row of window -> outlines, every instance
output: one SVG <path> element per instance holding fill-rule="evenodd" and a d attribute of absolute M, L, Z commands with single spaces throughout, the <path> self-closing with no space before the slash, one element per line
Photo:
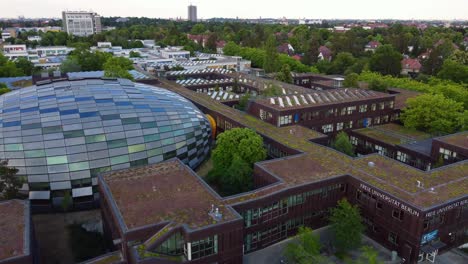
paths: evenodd
<path fill-rule="evenodd" d="M 346 187 L 344 184 L 336 184 L 332 185 L 302 193 L 301 194 L 293 195 L 281 200 L 260 208 L 250 209 L 243 212 L 242 215 L 244 219 L 244 223 L 245 227 L 256 226 L 254 225 L 260 224 L 259 220 L 261 219 L 263 223 L 267 222 L 282 215 L 284 215 L 288 213 L 289 208 L 305 203 L 308 197 L 320 195 L 320 198 L 325 198 L 328 196 L 328 192 L 336 190 L 345 191 Z"/>

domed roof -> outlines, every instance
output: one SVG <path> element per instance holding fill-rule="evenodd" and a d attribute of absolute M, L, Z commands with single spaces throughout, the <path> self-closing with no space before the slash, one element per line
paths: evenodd
<path fill-rule="evenodd" d="M 167 90 L 122 79 L 117 80 L 87 79 L 86 80 L 62 81 L 20 89 L 0 96 L 0 159 L 9 159 L 9 165 L 19 169 L 18 175 L 27 176 L 31 199 L 46 199 L 63 196 L 64 190 L 71 190 L 72 197 L 79 197 L 93 194 L 92 187 L 97 185 L 97 174 L 107 171 L 154 163 L 177 157 L 190 166 L 196 167 L 208 154 L 211 128 L 207 119 L 192 103 L 180 96 Z"/>

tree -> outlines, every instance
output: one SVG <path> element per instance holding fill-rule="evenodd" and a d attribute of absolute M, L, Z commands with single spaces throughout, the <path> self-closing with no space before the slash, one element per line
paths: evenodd
<path fill-rule="evenodd" d="M 407 105 L 400 117 L 405 127 L 419 130 L 434 134 L 450 134 L 466 126 L 468 121 L 465 117 L 468 111 L 464 111 L 463 104 L 444 97 L 443 95 L 424 94 L 417 97 L 408 99 L 407 101 Z"/>
<path fill-rule="evenodd" d="M 248 103 L 250 99 L 251 95 L 248 93 L 245 94 L 240 98 L 238 106 L 238 109 L 242 111 L 245 111 L 248 105 Z"/>
<path fill-rule="evenodd" d="M 272 36 L 270 36 L 267 41 L 266 43 L 265 50 L 266 52 L 264 60 L 263 69 L 264 69 L 266 73 L 270 73 L 278 71 L 279 68 L 278 55 L 275 38 Z"/>
<path fill-rule="evenodd" d="M 355 156 L 354 151 L 354 147 L 351 142 L 350 143 L 349 136 L 343 131 L 341 131 L 336 137 L 333 143 L 332 142 L 332 147 L 337 150 L 350 156 Z"/>
<path fill-rule="evenodd" d="M 1 83 L 0 82 L 0 87 L 1 87 L 3 88 L 0 88 L 0 95 L 7 93 L 11 91 L 9 88 L 7 88 L 5 84 Z M 3 87 L 1 86 L 3 85 L 6 87 Z"/>
<path fill-rule="evenodd" d="M 75 57 L 68 57 L 67 59 L 63 61 L 60 67 L 61 72 L 65 73 L 72 72 L 79 72 L 81 71 L 81 67 L 78 61 Z"/>
<path fill-rule="evenodd" d="M 282 88 L 275 84 L 269 84 L 269 87 L 260 92 L 262 93 L 261 94 L 266 97 L 272 97 L 284 95 L 283 94 Z"/>
<path fill-rule="evenodd" d="M 136 58 L 141 57 L 140 53 L 136 51 L 130 51 L 129 56 L 131 58 Z"/>
<path fill-rule="evenodd" d="M 359 87 L 359 83 L 358 78 L 359 80 L 359 75 L 356 73 L 351 73 L 347 75 L 346 75 L 345 79 L 342 86 L 352 88 L 357 88 Z"/>
<path fill-rule="evenodd" d="M 86 71 L 96 71 L 103 70 L 104 62 L 105 64 L 107 60 L 112 57 L 112 54 L 104 52 L 97 51 L 93 52 L 89 52 L 91 51 L 84 49 L 80 48 L 73 51 L 72 51 L 69 57 L 76 59 L 81 67 L 81 70 Z"/>
<path fill-rule="evenodd" d="M 64 211 L 67 211 L 69 209 L 73 202 L 72 198 L 70 194 L 70 191 L 65 191 L 65 193 L 63 199 L 61 203 L 61 206 Z"/>
<path fill-rule="evenodd" d="M 318 59 L 320 44 L 318 40 L 314 38 L 312 38 L 309 42 L 305 53 L 301 60 L 301 62 L 307 65 L 312 65 L 316 63 Z"/>
<path fill-rule="evenodd" d="M 205 48 L 210 52 L 216 52 L 217 48 L 217 44 L 218 38 L 216 34 L 210 34 L 207 40 Z"/>
<path fill-rule="evenodd" d="M 329 218 L 331 226 L 331 229 L 335 237 L 335 241 L 337 249 L 341 252 L 345 252 L 351 249 L 357 248 L 360 245 L 364 228 L 359 210 L 359 208 L 350 204 L 346 199 L 343 199 L 338 202 L 337 207 L 331 209 Z"/>
<path fill-rule="evenodd" d="M 22 57 L 19 57 L 15 62 L 16 67 L 19 69 L 21 69 L 24 74 L 25 75 L 29 76 L 33 74 L 34 66 L 34 64 L 26 58 Z"/>
<path fill-rule="evenodd" d="M 439 78 L 453 81 L 459 83 L 464 83 L 468 84 L 468 66 L 466 66 L 455 61 L 450 59 L 446 60 L 445 60 L 443 64 L 441 69 L 437 75 Z"/>
<path fill-rule="evenodd" d="M 430 53 L 427 59 L 422 61 L 422 72 L 431 75 L 435 75 L 439 72 L 442 67 L 444 60 L 450 57 L 454 51 L 453 43 L 448 40 L 441 40 L 441 44 L 440 42 Z"/>
<path fill-rule="evenodd" d="M 383 264 L 383 262 L 378 260 L 378 253 L 376 250 L 369 246 L 364 246 L 360 248 L 361 252 L 361 255 L 357 261 L 353 263 L 358 264 Z"/>
<path fill-rule="evenodd" d="M 387 84 L 382 80 L 380 79 L 372 79 L 368 84 L 368 88 L 372 90 L 382 92 L 386 92 L 388 88 Z"/>
<path fill-rule="evenodd" d="M 356 63 L 356 60 L 352 54 L 348 52 L 340 52 L 333 61 L 332 63 L 331 70 L 333 74 L 344 74 L 347 69 Z"/>
<path fill-rule="evenodd" d="M 450 59 L 457 62 L 458 63 L 463 65 L 468 66 L 468 52 L 466 51 L 459 50 L 455 50 L 452 55 L 451 55 L 449 59 Z"/>
<path fill-rule="evenodd" d="M 291 73 L 290 67 L 288 64 L 284 64 L 282 67 L 281 71 L 276 75 L 277 80 L 288 83 L 292 83 L 293 81 Z"/>
<path fill-rule="evenodd" d="M 314 263 L 318 264 L 325 263 L 330 263 L 326 258 L 320 255 L 321 244 L 320 243 L 320 239 L 318 235 L 313 233 L 311 229 L 307 227 L 299 227 L 297 235 L 293 239 L 293 241 L 287 244 L 284 250 L 284 253 L 286 257 L 290 262 L 300 264 L 305 264 Z"/>
<path fill-rule="evenodd" d="M 254 163 L 266 159 L 266 151 L 263 145 L 263 141 L 262 137 L 249 128 L 234 128 L 226 131 L 218 136 L 216 146 L 212 153 L 213 169 L 208 176 L 208 181 L 219 184 L 220 190 L 223 193 L 229 195 L 240 191 L 244 191 L 249 189 L 252 183 L 251 173 L 253 168 Z"/>
<path fill-rule="evenodd" d="M 191 34 L 197 35 L 205 33 L 206 31 L 205 25 L 201 23 L 197 23 L 199 24 L 194 25 L 191 31 Z"/>
<path fill-rule="evenodd" d="M 397 76 L 400 74 L 402 66 L 401 65 L 401 60 L 403 59 L 402 55 L 391 46 L 387 44 L 388 45 L 383 45 L 377 48 L 376 52 L 372 56 L 370 60 L 369 65 L 371 70 L 379 72 L 384 75 L 388 75 Z"/>
<path fill-rule="evenodd" d="M 129 70 L 133 69 L 133 65 L 132 61 L 126 58 L 122 57 L 111 57 L 111 58 L 107 60 L 103 67 L 105 74 L 104 72 L 105 77 L 122 78 L 133 80 L 133 76 L 128 72 Z"/>
<path fill-rule="evenodd" d="M 21 187 L 22 185 L 22 181 L 16 175 L 18 171 L 19 170 L 13 167 L 8 167 L 8 160 L 0 160 L 0 196 L 3 192 L 3 199 L 12 199 L 17 197 L 18 191 Z"/>

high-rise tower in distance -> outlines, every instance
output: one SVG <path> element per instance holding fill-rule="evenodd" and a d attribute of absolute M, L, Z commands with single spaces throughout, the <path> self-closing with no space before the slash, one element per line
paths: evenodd
<path fill-rule="evenodd" d="M 188 6 L 188 20 L 193 22 L 197 22 L 197 7 L 191 4 L 191 5 Z"/>

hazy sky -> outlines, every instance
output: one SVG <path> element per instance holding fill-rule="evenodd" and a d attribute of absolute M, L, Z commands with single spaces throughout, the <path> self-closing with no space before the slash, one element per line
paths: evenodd
<path fill-rule="evenodd" d="M 278 18 L 282 17 L 295 18 L 361 18 L 366 19 L 383 18 L 406 19 L 468 19 L 468 0 L 280 0 L 196 0 L 190 1 L 184 0 L 46 0 L 0 0 L 0 6 L 8 7 L 0 12 L 0 17 L 16 17 L 21 15 L 27 17 L 61 17 L 61 10 L 93 10 L 103 16 L 140 16 L 164 18 L 187 17 L 187 5 L 191 2 L 198 6 L 198 18 L 227 17 L 251 18 L 266 17 Z"/>

